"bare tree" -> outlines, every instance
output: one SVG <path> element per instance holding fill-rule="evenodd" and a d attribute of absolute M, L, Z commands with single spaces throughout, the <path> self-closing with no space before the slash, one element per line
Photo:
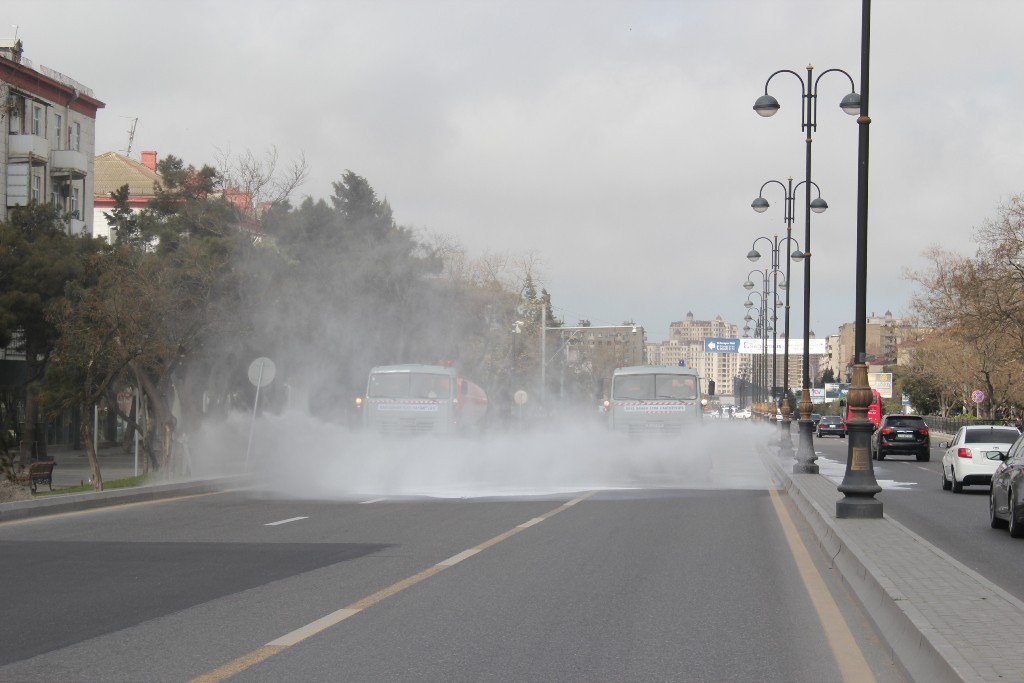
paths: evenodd
<path fill-rule="evenodd" d="M 287 201 L 308 178 L 309 170 L 304 154 L 283 169 L 279 169 L 279 156 L 276 147 L 272 146 L 261 159 L 249 150 L 237 155 L 231 153 L 229 148 L 224 150 L 218 149 L 215 156 L 218 172 L 222 179 L 226 191 L 233 191 L 238 193 L 239 200 L 248 203 L 245 211 L 250 217 L 258 217 L 264 207 L 277 205 Z"/>

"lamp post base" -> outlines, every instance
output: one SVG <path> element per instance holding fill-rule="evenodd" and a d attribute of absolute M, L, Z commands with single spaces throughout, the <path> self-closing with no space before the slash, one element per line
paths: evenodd
<path fill-rule="evenodd" d="M 813 441 L 813 424 L 811 418 L 812 404 L 809 389 L 805 387 L 802 391 L 799 407 L 800 414 L 799 427 L 799 438 L 797 460 L 793 468 L 793 474 L 819 474 L 819 466 L 815 463 L 816 458 Z"/>
<path fill-rule="evenodd" d="M 851 417 L 847 422 L 847 438 L 848 452 L 846 468 L 843 480 L 837 487 L 838 491 L 844 494 L 844 498 L 837 501 L 836 513 L 838 518 L 882 518 L 883 504 L 873 497 L 882 490 L 875 478 L 871 455 L 871 435 L 875 426 L 867 419 L 867 409 L 872 395 L 867 379 L 867 365 L 859 363 L 854 366 L 852 384 L 847 394 Z"/>
<path fill-rule="evenodd" d="M 879 519 L 883 517 L 883 506 L 882 502 L 872 497 L 859 498 L 848 496 L 836 502 L 836 517 L 848 519 Z"/>
<path fill-rule="evenodd" d="M 781 432 L 779 445 L 780 457 L 789 459 L 795 457 L 795 452 L 792 439 L 791 426 L 791 420 L 785 417 L 781 422 Z"/>

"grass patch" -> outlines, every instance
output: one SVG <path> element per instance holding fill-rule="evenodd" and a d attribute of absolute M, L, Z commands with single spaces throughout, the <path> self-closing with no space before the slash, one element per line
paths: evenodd
<path fill-rule="evenodd" d="M 152 483 L 156 483 L 160 477 L 156 472 L 143 475 L 119 479 L 104 481 L 103 491 L 125 488 L 136 487 Z M 79 486 L 59 488 L 52 491 L 40 489 L 36 493 L 35 497 L 51 496 L 69 494 L 94 492 L 95 488 L 90 484 L 86 484 Z"/>

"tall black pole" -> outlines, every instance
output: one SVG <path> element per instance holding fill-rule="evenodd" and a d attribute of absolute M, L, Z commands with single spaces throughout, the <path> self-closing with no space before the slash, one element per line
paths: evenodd
<path fill-rule="evenodd" d="M 785 339 L 784 344 L 784 376 L 783 380 L 784 396 L 782 404 L 783 418 L 782 438 L 780 442 L 780 455 L 787 458 L 794 454 L 790 428 L 792 408 L 789 403 L 790 389 L 789 366 L 790 315 L 791 265 L 790 251 L 792 242 L 792 177 L 789 177 L 784 206 L 784 217 L 786 224 L 786 237 L 785 241 L 786 257 L 786 269 L 785 278 L 786 282 L 784 320 Z"/>
<path fill-rule="evenodd" d="M 816 96 L 813 79 L 813 66 L 809 64 L 807 68 L 806 119 L 805 185 L 804 296 L 803 308 L 804 316 L 803 326 L 802 389 L 799 407 L 799 436 L 797 460 L 793 467 L 793 473 L 819 473 L 814 450 L 811 417 L 812 406 L 809 389 L 810 383 L 810 357 L 809 350 L 810 328 L 811 249 L 811 200 L 810 189 L 812 185 L 812 149 L 814 121 L 814 97 Z"/>
<path fill-rule="evenodd" d="M 870 439 L 874 426 L 866 417 L 872 394 L 867 378 L 866 345 L 866 312 L 868 209 L 869 110 L 870 0 L 862 0 L 861 101 L 860 114 L 857 121 L 859 126 L 856 273 L 855 354 L 852 384 L 847 397 L 853 418 L 847 422 L 848 438 L 848 454 L 844 479 L 837 489 L 845 495 L 836 504 L 836 513 L 838 518 L 882 518 L 884 505 L 873 496 L 882 490 L 875 477 L 870 452 Z"/>

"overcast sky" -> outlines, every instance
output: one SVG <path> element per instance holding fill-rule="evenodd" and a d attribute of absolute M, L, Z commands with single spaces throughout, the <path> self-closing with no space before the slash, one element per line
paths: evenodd
<path fill-rule="evenodd" d="M 106 106 L 98 113 L 96 153 L 126 150 L 132 119 L 138 118 L 132 150 L 176 155 L 195 165 L 215 162 L 217 149 L 261 154 L 274 145 L 285 162 L 304 153 L 312 172 L 300 194 L 324 199 L 347 168 L 365 177 L 392 205 L 399 224 L 455 237 L 472 254 L 538 252 L 556 313 L 573 325 L 582 317 L 603 326 L 634 319 L 654 341 L 666 338 L 669 323 L 692 312 L 697 319 L 721 318 L 742 325 L 747 273 L 755 266 L 744 258 L 756 237 L 784 234 L 783 191 L 773 184 L 764 192 L 772 207 L 762 215 L 749 208 L 764 181 L 804 180 L 805 137 L 801 129 L 801 86 L 795 77 L 780 73 L 769 86 L 783 107 L 774 118 L 761 118 L 751 109 L 773 71 L 842 68 L 860 89 L 861 0 L 517 1 L 270 1 L 35 0 L 9 6 L 1 35 L 23 39 L 26 57 L 85 83 Z M 1024 186 L 1024 52 L 1018 44 L 1024 13 L 1022 0 L 875 0 L 872 19 L 868 313 L 906 315 L 912 286 L 903 271 L 926 267 L 922 252 L 931 244 L 973 254 L 973 231 Z M 813 142 L 813 178 L 831 208 L 812 220 L 811 330 L 824 337 L 854 319 L 857 122 L 837 107 L 851 87 L 843 74 L 829 73 L 818 82 L 818 125 Z M 793 264 L 791 329 L 802 335 L 803 265 Z M 794 235 L 804 244 L 803 193 L 800 189 Z"/>

